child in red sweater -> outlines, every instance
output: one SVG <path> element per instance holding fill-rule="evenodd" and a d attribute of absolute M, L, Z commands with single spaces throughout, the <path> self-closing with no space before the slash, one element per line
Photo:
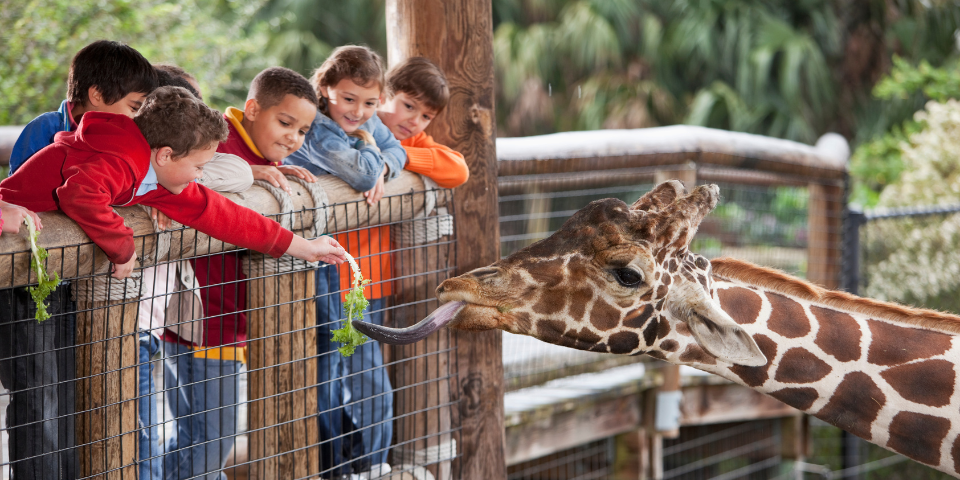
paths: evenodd
<path fill-rule="evenodd" d="M 436 116 L 442 112 L 449 100 L 449 89 L 444 74 L 434 63 L 423 57 L 410 57 L 392 68 L 387 75 L 387 90 L 388 98 L 378 110 L 378 116 L 400 142 L 407 154 L 405 169 L 427 176 L 444 188 L 454 188 L 466 182 L 469 177 L 469 171 L 462 154 L 436 142 L 424 130 Z"/>

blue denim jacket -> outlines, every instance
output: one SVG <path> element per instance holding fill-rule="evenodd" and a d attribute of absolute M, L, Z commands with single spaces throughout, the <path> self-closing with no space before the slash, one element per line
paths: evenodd
<path fill-rule="evenodd" d="M 285 159 L 283 163 L 304 167 L 316 175 L 333 174 L 344 181 L 357 191 L 366 192 L 374 187 L 385 164 L 390 168 L 385 181 L 391 180 L 397 177 L 406 164 L 406 152 L 399 142 L 375 114 L 359 128 L 372 133 L 380 153 L 374 148 L 353 137 L 348 136 L 338 124 L 319 111 L 304 142 L 302 147 Z"/>
<path fill-rule="evenodd" d="M 53 143 L 56 133 L 71 130 L 71 122 L 69 116 L 68 101 L 64 99 L 58 111 L 43 113 L 27 124 L 19 136 L 12 150 L 9 160 L 9 174 L 13 174 L 20 166 L 34 154 L 45 147 Z"/>

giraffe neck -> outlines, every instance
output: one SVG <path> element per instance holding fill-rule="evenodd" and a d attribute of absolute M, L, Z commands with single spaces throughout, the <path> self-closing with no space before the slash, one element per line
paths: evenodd
<path fill-rule="evenodd" d="M 719 362 L 692 342 L 681 340 L 686 332 L 678 331 L 677 363 L 685 363 L 755 389 L 874 443 L 955 476 L 960 474 L 960 396 L 957 390 L 960 341 L 952 323 L 936 329 L 937 321 L 905 318 L 892 308 L 891 315 L 882 315 L 877 303 L 865 300 L 859 305 L 854 297 L 840 294 L 841 299 L 811 298 L 794 290 L 793 295 L 743 280 L 715 278 L 710 292 L 725 311 L 753 337 L 769 361 L 763 367 L 747 367 Z"/>

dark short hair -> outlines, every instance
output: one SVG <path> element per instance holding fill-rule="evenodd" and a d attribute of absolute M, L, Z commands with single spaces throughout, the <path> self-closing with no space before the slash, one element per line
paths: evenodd
<path fill-rule="evenodd" d="M 428 107 L 434 110 L 438 113 L 444 109 L 449 102 L 450 92 L 445 75 L 438 66 L 425 57 L 411 57 L 391 68 L 387 75 L 387 89 L 390 95 L 402 92 L 422 102 Z"/>
<path fill-rule="evenodd" d="M 175 86 L 183 88 L 187 90 L 196 97 L 200 99 L 200 94 L 185 78 L 171 74 L 167 71 L 157 68 L 156 72 L 158 79 L 158 87 L 169 86 Z"/>
<path fill-rule="evenodd" d="M 226 141 L 228 134 L 227 123 L 220 112 L 209 107 L 185 89 L 173 86 L 159 87 L 146 98 L 143 104 L 133 119 L 151 148 L 171 147 L 175 158 L 183 157 L 193 150 L 206 147 L 212 143 Z"/>
<path fill-rule="evenodd" d="M 107 40 L 100 40 L 91 43 L 77 52 L 70 65 L 67 82 L 67 99 L 74 104 L 84 105 L 89 101 L 88 94 L 89 88 L 96 86 L 106 104 L 113 104 L 129 94 L 136 92 L 148 94 L 158 86 L 157 74 L 152 65 L 135 49 L 119 42 Z"/>
<path fill-rule="evenodd" d="M 177 65 L 166 63 L 153 64 L 158 76 L 158 86 L 179 86 L 185 88 L 192 93 L 198 98 L 202 99 L 202 94 L 190 83 L 190 79 L 196 82 L 196 77 L 186 71 Z"/>
<path fill-rule="evenodd" d="M 383 64 L 381 56 L 367 46 L 346 45 L 336 48 L 319 68 L 315 70 L 311 78 L 311 82 L 318 96 L 321 95 L 321 87 L 331 87 L 337 85 L 342 79 L 349 79 L 358 85 L 365 87 L 375 83 L 382 90 L 385 86 L 385 81 Z"/>
<path fill-rule="evenodd" d="M 256 99 L 261 109 L 266 109 L 281 103 L 286 95 L 292 95 L 310 101 L 314 106 L 318 105 L 317 95 L 307 79 L 302 75 L 290 69 L 282 67 L 271 67 L 260 72 L 252 81 L 248 92 L 247 99 Z"/>

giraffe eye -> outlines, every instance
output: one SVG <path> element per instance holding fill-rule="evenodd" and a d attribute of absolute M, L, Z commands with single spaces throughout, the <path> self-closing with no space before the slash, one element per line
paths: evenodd
<path fill-rule="evenodd" d="M 616 268 L 613 273 L 619 283 L 626 287 L 638 287 L 643 280 L 643 276 L 641 273 L 629 268 Z"/>

